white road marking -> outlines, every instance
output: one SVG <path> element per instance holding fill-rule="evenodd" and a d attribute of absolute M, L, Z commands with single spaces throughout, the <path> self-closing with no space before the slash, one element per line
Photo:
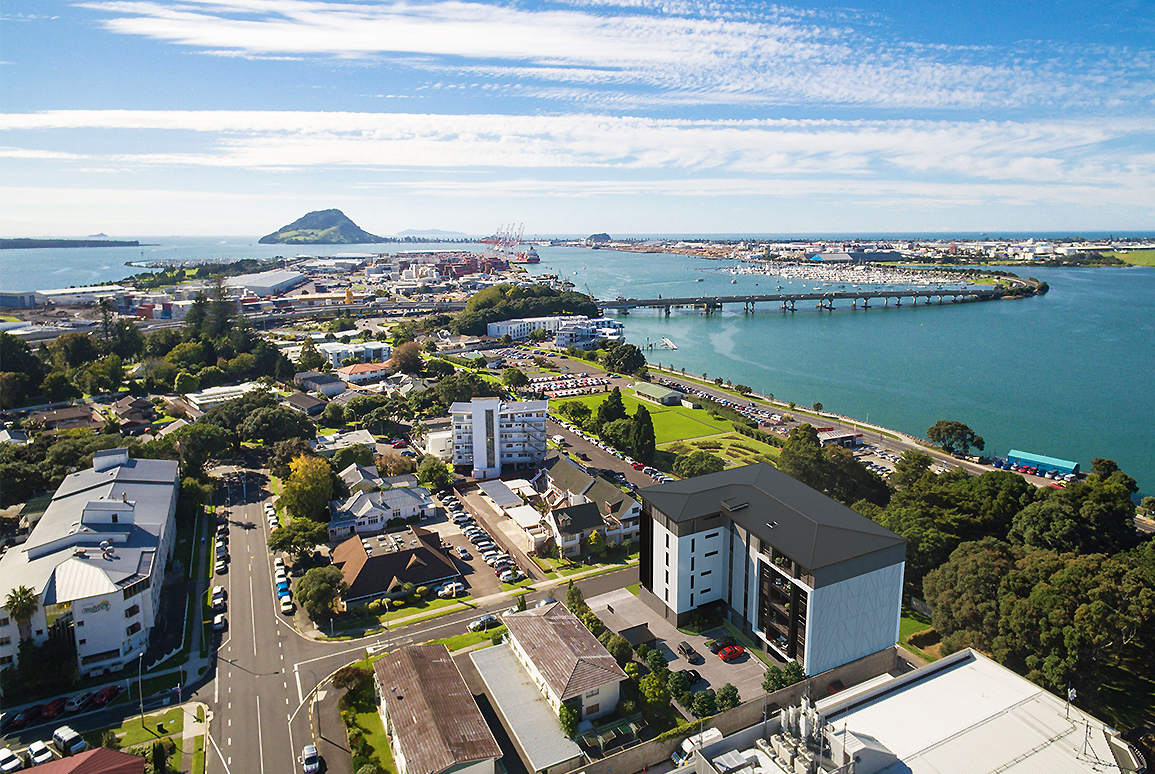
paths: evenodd
<path fill-rule="evenodd" d="M 259 694 L 256 698 L 258 740 L 258 744 L 260 763 L 259 771 L 264 772 L 265 770 L 263 759 L 263 736 L 261 724 Z"/>
<path fill-rule="evenodd" d="M 300 673 L 295 667 L 294 669 L 295 678 L 296 684 L 299 704 L 303 703 L 303 696 L 301 682 L 300 677 Z"/>
<path fill-rule="evenodd" d="M 253 628 L 253 653 L 255 657 L 257 654 L 257 631 L 255 617 L 255 607 L 253 590 L 252 578 L 250 574 L 249 580 L 250 590 L 250 606 Z M 250 565 L 250 572 L 251 570 L 251 563 Z"/>

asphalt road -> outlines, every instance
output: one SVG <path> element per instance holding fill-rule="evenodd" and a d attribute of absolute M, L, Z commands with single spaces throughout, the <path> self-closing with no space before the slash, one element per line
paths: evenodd
<path fill-rule="evenodd" d="M 206 769 L 210 774 L 231 774 L 299 771 L 297 759 L 302 746 L 318 740 L 329 773 L 352 774 L 344 736 L 331 720 L 337 694 L 326 685 L 315 691 L 338 668 L 364 657 L 367 649 L 390 648 L 463 633 L 468 623 L 484 612 L 499 612 L 509 604 L 504 600 L 476 610 L 468 609 L 360 639 L 341 641 L 316 641 L 301 634 L 278 612 L 273 585 L 271 561 L 266 545 L 268 529 L 262 506 L 270 493 L 259 490 L 253 478 L 239 474 L 229 480 L 230 561 L 228 574 L 213 581 L 227 587 L 227 630 L 216 634 L 217 659 L 194 697 L 208 704 L 212 711 Z M 631 567 L 578 582 L 586 596 L 593 596 L 637 581 L 637 567 Z M 536 590 L 528 595 L 531 604 L 550 595 Z"/>

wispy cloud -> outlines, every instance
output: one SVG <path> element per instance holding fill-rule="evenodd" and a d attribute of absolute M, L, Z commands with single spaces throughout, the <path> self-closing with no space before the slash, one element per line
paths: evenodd
<path fill-rule="evenodd" d="M 1028 189 L 1045 198 L 1067 199 L 1096 191 L 1099 198 L 1117 195 L 1129 204 L 1155 207 L 1155 155 L 1149 150 L 1155 119 L 1008 122 L 781 120 L 683 120 L 590 115 L 538 116 L 378 113 L 224 111 L 51 111 L 0 115 L 9 147 L 0 149 L 0 156 L 145 169 L 184 167 L 274 171 L 321 169 L 400 170 L 430 178 L 430 172 L 509 174 L 509 170 L 526 170 L 541 176 L 541 188 L 589 194 L 608 182 L 587 183 L 590 169 L 622 191 L 683 188 L 706 193 L 702 180 L 718 180 L 718 194 L 754 191 L 770 182 L 787 192 L 905 193 L 910 196 L 964 191 L 966 196 L 1019 197 Z M 55 135 L 74 142 L 78 132 L 112 133 L 114 147 L 171 147 L 176 136 L 185 150 L 83 154 L 53 146 Z M 406 183 L 431 190 L 451 182 Z"/>
<path fill-rule="evenodd" d="M 830 18 L 815 18 L 769 5 L 753 13 L 739 4 L 578 2 L 567 6 L 529 9 L 522 6 L 454 0 L 368 4 L 314 0 L 186 0 L 176 5 L 146 0 L 95 0 L 82 5 L 100 13 L 104 26 L 114 32 L 166 41 L 208 53 L 252 57 L 322 57 L 458 73 L 461 78 L 513 77 L 543 85 L 565 85 L 592 95 L 608 89 L 638 104 L 788 104 L 932 109 L 1025 108 L 1068 106 L 1109 106 L 1118 101 L 1150 100 L 1155 93 L 1151 52 L 1104 52 L 1073 60 L 1041 57 L 1031 51 L 998 51 L 927 45 L 886 37 L 877 30 Z"/>

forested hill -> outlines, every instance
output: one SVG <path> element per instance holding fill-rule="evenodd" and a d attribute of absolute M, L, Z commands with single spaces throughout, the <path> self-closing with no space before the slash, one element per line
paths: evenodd
<path fill-rule="evenodd" d="M 556 315 L 583 315 L 597 318 L 599 311 L 596 302 L 587 295 L 570 291 L 561 292 L 541 285 L 528 286 L 498 285 L 479 292 L 469 300 L 465 309 L 457 315 L 454 326 L 458 333 L 469 335 L 485 335 L 488 323 L 524 317 L 538 317 Z"/>
<path fill-rule="evenodd" d="M 329 209 L 309 213 L 271 234 L 264 236 L 258 241 L 262 244 L 354 244 L 381 243 L 389 240 L 364 231 L 338 209 Z"/>

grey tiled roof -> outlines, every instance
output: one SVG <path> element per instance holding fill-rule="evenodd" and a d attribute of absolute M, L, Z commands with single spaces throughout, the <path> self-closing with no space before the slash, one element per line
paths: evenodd
<path fill-rule="evenodd" d="M 772 544 L 795 561 L 812 570 L 822 568 L 877 551 L 906 544 L 903 538 L 763 462 L 638 490 L 640 497 L 676 523 L 726 513 L 732 520 Z"/>

